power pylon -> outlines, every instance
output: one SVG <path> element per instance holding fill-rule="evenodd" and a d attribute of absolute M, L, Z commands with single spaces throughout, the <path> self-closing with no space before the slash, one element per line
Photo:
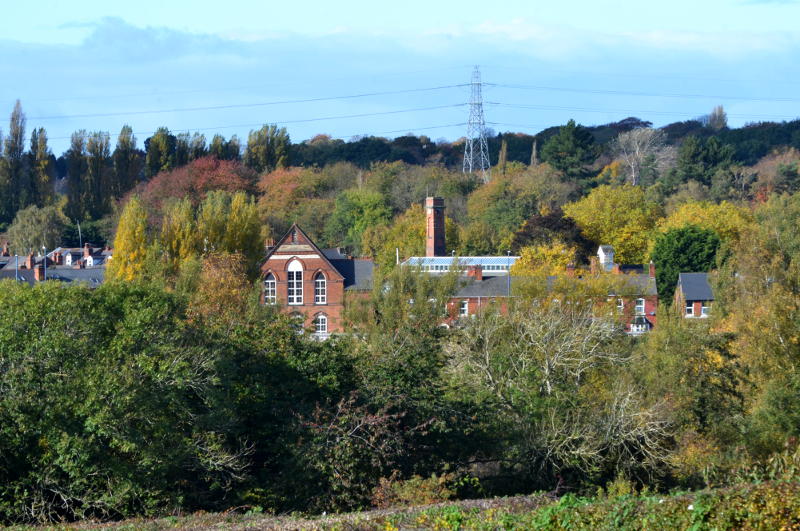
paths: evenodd
<path fill-rule="evenodd" d="M 469 119 L 467 125 L 467 131 L 463 164 L 463 173 L 480 173 L 485 183 L 490 180 L 490 164 L 482 97 L 482 85 L 479 67 L 475 66 L 472 74 Z"/>

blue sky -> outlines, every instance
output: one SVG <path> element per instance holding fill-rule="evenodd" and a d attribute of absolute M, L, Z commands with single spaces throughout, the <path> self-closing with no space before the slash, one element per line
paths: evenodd
<path fill-rule="evenodd" d="M 230 4 L 147 0 L 116 5 L 92 0 L 74 2 L 50 1 L 4 6 L 0 26 L 0 113 L 8 113 L 19 97 L 31 127 L 45 126 L 56 154 L 64 150 L 72 130 L 109 130 L 113 136 L 128 122 L 142 141 L 158 126 L 202 132 L 209 138 L 215 133 L 244 136 L 263 122 L 285 125 L 296 142 L 322 132 L 346 139 L 363 133 L 394 137 L 407 131 L 450 140 L 463 136 L 468 88 L 449 86 L 467 83 L 473 64 L 480 64 L 484 82 L 497 84 L 485 87 L 486 117 L 494 130 L 533 132 L 574 119 L 587 125 L 599 124 L 634 115 L 659 125 L 704 114 L 719 103 L 725 106 L 732 126 L 754 121 L 792 119 L 800 116 L 800 1 L 772 0 L 637 2 L 520 1 L 290 2 L 240 1 Z M 281 102 L 432 88 L 449 88 L 297 103 Z"/>

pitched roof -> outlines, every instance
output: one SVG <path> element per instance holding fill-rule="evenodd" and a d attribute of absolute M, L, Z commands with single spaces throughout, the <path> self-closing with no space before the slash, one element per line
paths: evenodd
<path fill-rule="evenodd" d="M 368 291 L 372 289 L 374 266 L 374 262 L 370 259 L 346 259 L 334 259 L 330 261 L 333 266 L 344 278 L 344 287 L 346 291 Z"/>
<path fill-rule="evenodd" d="M 481 280 L 478 280 L 473 277 L 462 277 L 460 280 L 461 288 L 456 292 L 455 297 L 467 298 L 474 297 L 507 297 L 509 294 L 509 276 L 493 276 L 491 277 L 485 277 Z M 510 282 L 513 284 L 515 277 L 510 277 Z"/>
<path fill-rule="evenodd" d="M 714 295 L 708 280 L 708 273 L 679 273 L 678 286 L 685 300 L 702 300 L 714 301 Z"/>
<path fill-rule="evenodd" d="M 294 231 L 297 231 L 307 243 L 307 244 L 321 259 L 329 264 L 331 268 L 338 272 L 329 259 L 325 254 L 301 228 L 294 222 L 289 229 L 277 243 L 267 254 L 261 267 L 262 272 L 266 271 L 266 265 L 274 254 L 285 252 L 282 249 L 287 241 Z"/>

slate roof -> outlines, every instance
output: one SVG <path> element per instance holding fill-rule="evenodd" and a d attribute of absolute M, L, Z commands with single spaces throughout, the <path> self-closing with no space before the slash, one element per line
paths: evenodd
<path fill-rule="evenodd" d="M 345 259 L 329 259 L 330 262 L 344 278 L 344 286 L 346 291 L 368 291 L 372 289 L 373 274 L 374 270 L 374 262 L 370 259 Z"/>
<path fill-rule="evenodd" d="M 492 277 L 484 277 L 483 280 L 478 280 L 472 277 L 462 277 L 460 281 L 461 286 L 454 296 L 458 298 L 491 297 L 504 297 L 508 296 L 509 276 L 494 276 Z M 511 283 L 513 284 L 516 277 L 511 276 Z"/>
<path fill-rule="evenodd" d="M 690 301 L 715 301 L 713 292 L 709 283 L 707 273 L 679 273 L 678 286 L 685 300 Z"/>
<path fill-rule="evenodd" d="M 620 274 L 610 277 L 615 280 L 620 280 L 623 286 L 623 296 L 629 296 L 633 295 L 642 296 L 658 296 L 657 292 L 656 279 L 649 276 L 649 274 Z M 547 286 L 548 290 L 553 289 L 556 279 L 562 279 L 567 277 L 548 276 L 547 281 Z M 574 280 L 580 281 L 582 277 L 576 277 Z M 610 296 L 618 295 L 614 293 L 609 293 Z M 628 289 L 633 293 L 626 293 Z"/>
<path fill-rule="evenodd" d="M 55 266 L 47 268 L 47 280 L 51 281 L 55 280 L 63 282 L 73 283 L 84 283 L 91 287 L 96 287 L 103 283 L 105 271 L 104 267 L 80 269 L 76 269 L 69 267 L 56 267 Z M 0 270 L 0 280 L 7 279 L 13 280 L 18 277 L 23 282 L 33 285 L 36 283 L 33 270 L 23 269 L 18 270 L 15 275 L 15 270 L 13 267 Z"/>
<path fill-rule="evenodd" d="M 340 248 L 330 248 L 328 249 L 322 249 L 322 252 L 328 260 L 344 260 L 349 257 L 341 252 Z"/>

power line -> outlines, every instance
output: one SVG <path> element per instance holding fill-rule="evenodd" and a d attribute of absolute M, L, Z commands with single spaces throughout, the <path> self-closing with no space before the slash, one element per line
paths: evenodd
<path fill-rule="evenodd" d="M 60 115 L 31 117 L 27 119 L 43 121 L 47 120 L 125 116 L 182 112 L 188 112 L 256 107 L 289 104 L 351 99 L 378 96 L 432 91 L 469 86 L 469 84 L 455 84 L 434 87 L 377 92 L 337 96 L 275 101 L 241 104 L 235 104 L 195 107 L 191 107 L 167 109 L 102 113 L 95 113 L 68 115 Z"/>
<path fill-rule="evenodd" d="M 632 113 L 658 115 L 693 116 L 697 116 L 697 113 L 691 113 L 672 111 L 640 110 L 630 109 L 607 109 L 580 107 L 558 106 L 536 105 L 496 102 L 485 102 L 491 105 L 515 108 L 539 110 L 561 110 L 600 113 L 609 113 L 613 112 L 626 113 Z M 797 115 L 777 115 L 755 114 L 747 114 L 727 113 L 728 117 L 751 118 L 766 118 L 793 119 L 797 118 Z"/>
<path fill-rule="evenodd" d="M 665 93 L 656 93 L 629 91 L 593 89 L 579 89 L 563 87 L 525 85 L 501 84 L 495 83 L 485 83 L 485 85 L 501 88 L 505 88 L 525 90 L 547 91 L 615 95 L 654 97 L 696 99 L 728 100 L 747 101 L 782 102 L 800 102 L 799 98 L 763 98 L 732 96 L 724 96 L 693 94 Z"/>
<path fill-rule="evenodd" d="M 309 85 L 309 80 L 280 83 L 272 83 L 233 87 L 204 88 L 180 90 L 158 90 L 147 92 L 120 94 L 105 94 L 89 96 L 71 96 L 55 98 L 46 98 L 29 100 L 25 102 L 47 102 L 70 101 L 110 99 L 145 97 L 155 97 L 175 95 L 203 93 L 214 93 L 261 89 L 275 87 L 289 87 L 301 85 L 305 86 Z M 464 68 L 463 65 L 430 69 L 425 69 L 403 72 L 394 72 L 390 74 L 354 77 L 350 76 L 334 78 L 325 78 L 326 82 L 335 81 L 366 79 L 372 81 L 379 79 L 391 78 L 430 72 L 439 72 Z"/>
<path fill-rule="evenodd" d="M 465 103 L 457 104 L 417 108 L 371 113 L 366 113 L 346 115 L 332 116 L 292 120 L 286 120 L 277 122 L 278 125 L 294 123 L 302 123 L 331 120 L 346 119 L 406 113 L 461 107 L 468 105 Z M 211 131 L 215 130 L 248 127 L 257 127 L 265 124 L 262 122 L 257 123 L 237 124 L 210 127 L 190 128 L 183 128 L 172 131 L 177 132 L 184 131 L 188 132 L 197 131 Z M 63 140 L 72 138 L 71 137 L 50 137 L 50 140 Z M 151 135 L 156 132 L 136 132 L 137 135 Z"/>

